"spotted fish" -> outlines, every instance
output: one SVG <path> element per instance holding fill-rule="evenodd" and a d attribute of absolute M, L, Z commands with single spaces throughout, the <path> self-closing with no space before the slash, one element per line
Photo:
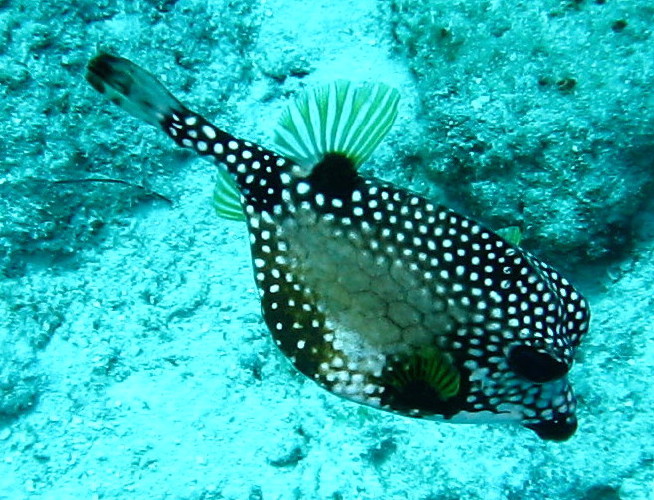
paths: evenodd
<path fill-rule="evenodd" d="M 264 320 L 280 350 L 299 371 L 332 393 L 362 404 L 411 417 L 467 423 L 510 422 L 523 424 L 544 440 L 567 440 L 577 429 L 576 401 L 566 376 L 590 320 L 587 302 L 564 277 L 529 253 L 475 221 L 423 197 L 373 177 L 360 175 L 358 169 L 389 130 L 397 114 L 398 91 L 382 84 L 360 84 L 338 81 L 307 92 L 290 105 L 282 117 L 275 138 L 275 151 L 232 136 L 181 104 L 154 76 L 128 60 L 101 53 L 89 62 L 87 79 L 94 88 L 133 115 L 163 130 L 179 145 L 213 159 L 220 167 L 214 202 L 220 216 L 247 221 L 256 283 L 259 291 Z"/>

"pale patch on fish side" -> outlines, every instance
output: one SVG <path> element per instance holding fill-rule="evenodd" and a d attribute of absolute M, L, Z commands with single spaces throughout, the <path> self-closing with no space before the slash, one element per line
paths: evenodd
<path fill-rule="evenodd" d="M 430 300 L 427 285 L 419 272 L 405 268 L 395 252 L 382 249 L 376 253 L 369 248 L 369 240 L 363 238 L 353 226 L 346 231 L 339 221 L 322 218 L 316 218 L 314 214 L 298 212 L 293 219 L 284 221 L 282 232 L 284 238 L 289 244 L 289 254 L 296 264 L 303 281 L 311 289 L 318 290 L 318 301 L 334 331 L 334 344 L 336 349 L 359 353 L 364 349 L 371 349 L 372 353 L 396 354 L 426 345 L 453 328 L 453 320 L 443 308 L 443 301 L 432 295 Z"/>
<path fill-rule="evenodd" d="M 292 218 L 282 221 L 280 235 L 288 245 L 288 257 L 304 286 L 316 291 L 316 307 L 325 314 L 326 333 L 324 340 L 329 346 L 320 367 L 321 375 L 332 392 L 352 400 L 380 407 L 379 394 L 385 389 L 382 374 L 389 355 L 410 354 L 425 346 L 433 346 L 440 343 L 438 339 L 454 328 L 453 319 L 447 314 L 445 301 L 434 296 L 421 273 L 404 268 L 396 252 L 387 248 L 375 251 L 370 248 L 369 239 L 364 237 L 353 227 L 331 217 L 318 217 L 313 211 L 299 209 Z"/>
<path fill-rule="evenodd" d="M 497 409 L 499 413 L 492 411 L 480 411 L 474 412 L 462 411 L 454 415 L 448 422 L 460 424 L 511 423 L 520 423 L 523 419 L 522 408 L 518 405 L 507 403 L 502 403 Z M 442 417 L 436 416 L 424 417 L 430 420 L 443 420 Z"/>

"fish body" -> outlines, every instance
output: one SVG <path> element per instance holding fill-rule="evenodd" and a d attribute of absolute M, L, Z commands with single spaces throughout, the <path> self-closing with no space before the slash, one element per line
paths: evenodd
<path fill-rule="evenodd" d="M 581 339 L 588 329 L 589 309 L 586 300 L 557 271 L 475 221 L 423 197 L 376 178 L 360 175 L 357 169 L 383 137 L 396 115 L 396 91 L 380 85 L 357 89 L 342 81 L 303 97 L 285 113 L 276 141 L 281 154 L 228 134 L 178 102 L 151 74 L 125 59 L 100 54 L 89 63 L 88 82 L 130 113 L 164 130 L 179 146 L 191 148 L 223 165 L 224 185 L 232 184 L 239 197 L 237 203 L 218 192 L 219 213 L 238 218 L 242 211 L 249 230 L 253 266 L 265 322 L 279 348 L 299 371 L 333 393 L 359 403 L 408 416 L 458 422 L 517 422 L 535 431 L 542 439 L 566 440 L 576 431 L 575 400 L 567 375 Z"/>

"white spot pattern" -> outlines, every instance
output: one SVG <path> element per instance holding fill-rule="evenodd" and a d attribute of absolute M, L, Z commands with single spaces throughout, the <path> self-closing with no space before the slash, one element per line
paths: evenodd
<path fill-rule="evenodd" d="M 562 419 L 573 425 L 575 401 L 564 377 L 545 384 L 533 384 L 513 371 L 506 357 L 517 344 L 543 352 L 569 367 L 575 350 L 588 327 L 587 303 L 564 278 L 534 257 L 511 246 L 475 222 L 439 206 L 375 180 L 368 180 L 345 198 L 312 191 L 311 183 L 291 175 L 287 161 L 250 143 L 232 138 L 195 115 L 173 116 L 164 129 L 180 144 L 225 162 L 241 188 L 249 221 L 257 281 L 267 318 L 293 318 L 269 321 L 277 343 L 297 366 L 315 358 L 315 372 L 309 375 L 344 396 L 379 406 L 384 390 L 381 380 L 386 355 L 405 352 L 432 342 L 458 362 L 463 375 L 469 377 L 469 389 L 460 412 L 483 412 L 505 406 L 526 424 Z M 295 194 L 309 197 L 293 206 Z M 316 338 L 307 335 L 313 331 L 322 331 Z"/>

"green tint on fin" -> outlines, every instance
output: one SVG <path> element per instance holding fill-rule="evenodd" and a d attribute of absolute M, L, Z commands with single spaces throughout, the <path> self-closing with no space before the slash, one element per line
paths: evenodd
<path fill-rule="evenodd" d="M 508 242 L 512 244 L 518 246 L 522 238 L 522 234 L 520 228 L 517 226 L 507 226 L 509 227 L 502 228 L 497 230 L 496 233 Z"/>
<path fill-rule="evenodd" d="M 339 153 L 351 159 L 356 169 L 368 158 L 390 129 L 397 115 L 399 92 L 393 88 L 381 83 L 357 85 L 347 81 L 341 80 L 307 91 L 290 104 L 281 117 L 274 139 L 278 153 L 291 159 L 301 166 L 311 167 L 320 162 L 327 153 Z"/>
<path fill-rule="evenodd" d="M 433 390 L 442 401 L 446 400 L 454 396 L 459 392 L 460 384 L 460 375 L 458 371 L 441 351 L 433 347 L 426 347 L 411 355 L 396 362 L 392 367 L 391 385 L 401 392 L 409 391 L 418 384 L 423 384 Z"/>
<path fill-rule="evenodd" d="M 213 198 L 214 207 L 218 216 L 225 219 L 239 221 L 245 221 L 246 219 L 242 206 L 238 189 L 234 181 L 225 168 L 220 167 L 218 170 L 218 178 L 214 189 Z"/>

